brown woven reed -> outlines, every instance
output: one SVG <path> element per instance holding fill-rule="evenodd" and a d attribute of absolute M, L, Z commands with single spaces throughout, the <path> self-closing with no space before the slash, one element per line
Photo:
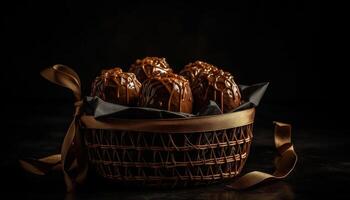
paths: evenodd
<path fill-rule="evenodd" d="M 149 186 L 164 186 L 168 187 L 197 185 L 216 182 L 232 178 L 238 175 L 241 171 L 248 157 L 253 135 L 253 122 L 249 122 L 245 125 L 223 129 L 195 132 L 187 132 L 181 131 L 177 132 L 172 129 L 152 132 L 148 130 L 126 130 L 122 128 L 117 129 L 101 125 L 96 128 L 89 128 L 83 125 L 82 128 L 83 137 L 88 151 L 89 163 L 102 177 L 125 184 L 126 183 L 139 184 Z M 118 127 L 123 127 L 122 121 L 114 120 L 111 123 Z M 184 119 L 180 119 L 178 123 L 181 124 Z M 82 121 L 88 124 L 86 119 Z"/>

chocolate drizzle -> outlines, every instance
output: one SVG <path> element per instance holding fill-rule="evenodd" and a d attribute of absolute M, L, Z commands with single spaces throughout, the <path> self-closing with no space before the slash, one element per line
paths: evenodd
<path fill-rule="evenodd" d="M 241 95 L 238 87 L 234 80 L 233 76 L 229 73 L 221 70 L 214 70 L 204 73 L 200 73 L 194 81 L 191 86 L 192 91 L 194 100 L 194 110 L 197 112 L 206 105 L 208 104 L 209 100 L 215 101 L 223 112 L 228 112 L 235 108 L 239 106 L 241 102 Z"/>
<path fill-rule="evenodd" d="M 91 96 L 97 96 L 105 101 L 118 104 L 124 105 L 133 106 L 137 105 L 138 98 L 141 86 L 141 84 L 133 73 L 123 72 L 121 68 L 116 67 L 112 69 L 107 70 L 103 70 L 100 76 L 96 77 L 95 81 L 93 83 L 92 87 Z"/>
<path fill-rule="evenodd" d="M 138 80 L 142 83 L 147 79 L 159 75 L 163 75 L 168 73 L 172 73 L 172 70 L 169 65 L 166 61 L 165 58 L 151 57 L 147 57 L 143 59 L 137 59 L 135 63 L 130 66 L 129 72 L 131 72 L 135 74 Z"/>
<path fill-rule="evenodd" d="M 218 68 L 208 63 L 201 61 L 197 61 L 193 63 L 189 63 L 189 64 L 185 66 L 183 70 L 181 70 L 179 74 L 183 76 L 189 81 L 191 85 L 197 78 L 201 73 L 207 73 L 205 74 L 211 73 L 218 70 Z"/>
<path fill-rule="evenodd" d="M 186 79 L 181 76 L 174 74 L 167 74 L 163 76 L 158 76 L 148 79 L 144 82 L 141 90 L 139 102 L 139 106 L 145 107 L 149 107 L 167 110 L 177 112 L 192 113 L 192 95 L 189 83 Z"/>

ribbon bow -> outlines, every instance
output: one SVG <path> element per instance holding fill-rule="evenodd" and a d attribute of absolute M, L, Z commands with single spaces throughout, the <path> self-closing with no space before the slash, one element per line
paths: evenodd
<path fill-rule="evenodd" d="M 66 66 L 58 64 L 46 69 L 41 72 L 42 76 L 51 82 L 69 89 L 73 92 L 76 100 L 75 104 L 75 110 L 73 119 L 64 138 L 61 150 L 61 154 L 54 155 L 36 160 L 20 160 L 21 166 L 26 170 L 34 174 L 43 175 L 47 174 L 49 171 L 63 169 L 64 177 L 68 192 L 74 191 L 75 187 L 79 184 L 83 183 L 86 177 L 88 167 L 87 166 L 87 161 L 83 146 L 81 143 L 81 136 L 79 130 L 79 125 L 76 119 L 79 117 L 81 108 L 83 104 L 81 97 L 81 85 L 79 77 L 73 70 Z"/>

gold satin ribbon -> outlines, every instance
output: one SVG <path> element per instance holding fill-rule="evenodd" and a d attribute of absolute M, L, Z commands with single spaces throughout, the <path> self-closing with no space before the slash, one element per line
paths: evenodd
<path fill-rule="evenodd" d="M 81 143 L 81 138 L 79 130 L 79 126 L 77 122 L 77 118 L 80 114 L 80 110 L 83 103 L 81 99 L 81 85 L 79 77 L 73 70 L 66 66 L 62 65 L 54 65 L 53 67 L 45 69 L 41 73 L 42 76 L 51 82 L 69 89 L 72 91 L 76 99 L 74 117 L 65 136 L 61 149 L 61 154 L 58 154 L 36 160 L 20 160 L 21 166 L 26 170 L 32 173 L 40 175 L 44 175 L 53 170 L 62 169 L 64 174 L 64 178 L 68 192 L 74 191 L 75 187 L 83 182 L 86 177 L 87 171 L 87 167 L 86 154 L 84 154 L 84 149 Z"/>
<path fill-rule="evenodd" d="M 94 129 L 120 130 L 125 131 L 137 131 L 158 133 L 160 134 L 167 133 L 186 133 L 214 131 L 218 130 L 229 129 L 231 128 L 245 126 L 253 123 L 255 114 L 255 108 L 246 109 L 246 110 L 216 115 L 205 116 L 186 118 L 160 119 L 119 119 L 97 120 L 92 116 L 82 115 L 80 119 L 85 128 Z"/>
<path fill-rule="evenodd" d="M 246 174 L 240 177 L 234 182 L 226 187 L 237 190 L 246 189 L 256 185 L 265 181 L 275 180 L 282 179 L 288 176 L 295 166 L 297 162 L 297 155 L 294 149 L 293 145 L 291 141 L 291 125 L 289 124 L 278 122 L 274 122 L 275 126 L 274 137 L 275 145 L 277 149 L 279 154 L 275 160 L 275 165 L 276 169 L 274 173 L 270 174 L 258 171 L 254 171 Z"/>
<path fill-rule="evenodd" d="M 26 170 L 34 174 L 40 175 L 44 175 L 56 170 L 62 170 L 64 174 L 64 178 L 68 192 L 74 191 L 77 185 L 82 183 L 86 178 L 88 166 L 87 163 L 87 157 L 80 133 L 79 126 L 77 118 L 80 117 L 80 110 L 82 105 L 81 94 L 81 85 L 79 77 L 73 70 L 66 66 L 62 65 L 54 65 L 53 67 L 42 70 L 41 75 L 48 80 L 54 83 L 72 90 L 76 100 L 74 117 L 65 136 L 61 149 L 61 153 L 36 160 L 20 160 L 20 165 Z M 274 135 L 276 147 L 280 155 L 276 160 L 276 170 L 272 175 L 263 172 L 255 171 L 245 174 L 227 187 L 238 190 L 248 188 L 267 180 L 273 180 L 285 178 L 295 167 L 297 160 L 297 156 L 291 142 L 291 125 L 279 122 L 275 122 L 275 131 Z M 216 120 L 212 121 L 212 116 L 190 119 L 181 119 L 184 124 L 189 124 L 185 126 L 173 126 L 174 119 L 157 120 L 147 123 L 143 123 L 143 129 L 146 129 L 151 122 L 153 129 L 149 131 L 155 131 L 154 126 L 158 127 L 164 130 L 164 127 L 173 132 L 189 131 L 204 131 L 200 129 L 210 126 L 212 128 L 220 124 L 221 126 L 216 129 L 222 129 L 226 126 L 232 127 L 232 118 L 240 118 L 234 121 L 240 126 L 253 123 L 255 111 L 253 108 L 247 110 L 228 114 L 224 114 L 220 116 L 215 116 Z M 134 123 L 120 127 L 110 122 L 97 121 L 90 116 L 82 116 L 81 120 L 87 127 L 111 129 L 127 127 L 127 131 L 136 124 Z M 205 121 L 208 126 L 202 126 Z M 198 123 L 202 125 L 198 127 Z"/>

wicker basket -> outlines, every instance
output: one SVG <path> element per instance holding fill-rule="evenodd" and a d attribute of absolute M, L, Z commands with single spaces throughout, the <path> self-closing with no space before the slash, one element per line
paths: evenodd
<path fill-rule="evenodd" d="M 185 186 L 207 184 L 229 179 L 237 176 L 241 171 L 248 157 L 253 135 L 253 124 L 255 108 L 219 115 L 177 119 L 125 120 L 117 119 L 105 121 L 98 121 L 92 116 L 84 116 L 80 117 L 81 131 L 88 154 L 89 166 L 95 169 L 99 175 L 107 179 L 127 184 L 163 187 Z"/>
<path fill-rule="evenodd" d="M 59 169 L 63 171 L 64 179 L 69 192 L 74 191 L 78 185 L 82 185 L 87 176 L 88 166 L 95 169 L 97 173 L 106 179 L 124 184 L 165 187 L 186 186 L 207 184 L 231 179 L 240 174 L 248 157 L 253 136 L 253 127 L 255 108 L 248 109 L 236 112 L 207 116 L 171 119 L 95 119 L 94 116 L 84 114 L 82 107 L 84 103 L 81 97 L 81 87 L 80 80 L 75 71 L 64 65 L 55 65 L 42 71 L 41 75 L 48 80 L 71 90 L 76 98 L 74 116 L 65 136 L 61 149 L 61 153 L 36 160 L 32 162 L 20 160 L 21 166 L 29 172 L 42 175 L 54 170 Z M 275 163 L 276 169 L 273 174 L 255 171 L 244 175 L 226 187 L 234 189 L 245 189 L 256 185 L 266 180 L 276 180 L 286 178 L 294 168 L 297 162 L 297 155 L 291 142 L 291 125 L 275 121 L 274 141 L 279 154 Z"/>

